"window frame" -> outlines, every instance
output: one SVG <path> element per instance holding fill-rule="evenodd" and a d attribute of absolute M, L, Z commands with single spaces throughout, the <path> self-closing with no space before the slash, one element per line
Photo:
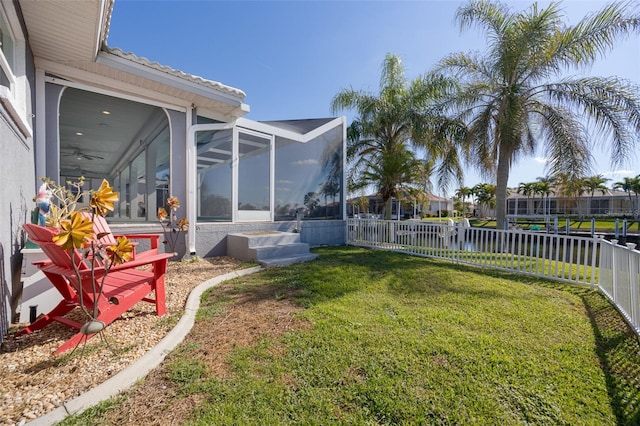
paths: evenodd
<path fill-rule="evenodd" d="M 9 81 L 9 86 L 0 85 L 0 101 L 13 121 L 25 137 L 31 137 L 33 133 L 31 125 L 30 88 L 26 73 L 26 43 L 18 15 L 13 2 L 0 2 L 0 18 L 4 23 L 8 31 L 7 35 L 12 41 L 12 58 L 7 58 L 4 51 L 0 50 L 0 67 Z"/>

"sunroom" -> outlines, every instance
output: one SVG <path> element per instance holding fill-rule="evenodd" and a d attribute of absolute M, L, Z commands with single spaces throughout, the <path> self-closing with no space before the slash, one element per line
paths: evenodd
<path fill-rule="evenodd" d="M 302 240 L 313 245 L 340 243 L 343 235 L 344 195 L 344 150 L 345 118 L 330 118 L 259 122 L 242 118 L 226 123 L 194 112 L 195 124 L 186 127 L 182 113 L 159 104 L 65 82 L 63 87 L 55 78 L 47 78 L 48 89 L 59 91 L 57 135 L 49 139 L 46 171 L 52 171 L 51 164 L 58 164 L 59 175 L 48 173 L 49 177 L 65 182 L 84 177 L 86 188 L 97 188 L 103 179 L 109 180 L 120 194 L 120 200 L 109 220 L 115 229 L 140 230 L 148 232 L 150 227 L 158 228 L 156 213 L 170 195 L 178 196 L 182 205 L 177 215 L 186 217 L 192 225 L 187 236 L 189 253 L 201 255 L 226 255 L 225 234 L 246 230 L 302 231 Z M 49 145 L 57 138 L 59 148 L 53 151 Z M 186 132 L 178 131 L 181 124 Z M 55 104 L 48 109 L 55 111 Z"/>

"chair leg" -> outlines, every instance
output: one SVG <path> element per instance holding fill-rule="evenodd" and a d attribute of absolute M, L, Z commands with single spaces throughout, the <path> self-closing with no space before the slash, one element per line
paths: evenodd
<path fill-rule="evenodd" d="M 61 345 L 55 352 L 56 355 L 66 351 L 74 348 L 94 335 L 87 335 L 79 332 L 73 336 Z"/>
<path fill-rule="evenodd" d="M 166 301 L 164 281 L 164 276 L 157 279 L 155 285 L 155 296 L 156 312 L 157 316 L 163 316 L 166 312 Z"/>
<path fill-rule="evenodd" d="M 16 333 L 16 336 L 18 336 L 26 334 L 30 334 L 35 331 L 41 329 L 57 319 L 55 317 L 61 317 L 65 315 L 74 309 L 77 305 L 77 303 L 67 300 L 63 300 L 52 310 L 48 313 L 40 317 L 35 321 L 28 326 Z"/>

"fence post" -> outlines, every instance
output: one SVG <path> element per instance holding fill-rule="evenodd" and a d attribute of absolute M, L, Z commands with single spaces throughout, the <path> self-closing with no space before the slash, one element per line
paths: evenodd
<path fill-rule="evenodd" d="M 612 270 L 612 298 L 617 305 L 617 290 L 616 292 L 617 284 L 617 276 L 616 251 L 618 240 L 613 238 L 612 243 L 612 252 L 611 256 Z M 617 230 L 617 223 L 616 224 L 616 232 Z M 616 221 L 617 222 L 617 218 Z"/>
<path fill-rule="evenodd" d="M 639 256 L 634 256 L 629 252 L 629 264 L 628 264 L 630 280 L 629 285 L 630 285 L 631 301 L 631 311 L 629 314 L 636 329 L 640 329 L 640 321 L 639 314 L 640 302 L 638 292 L 638 276 L 639 268 L 638 264 L 639 260 Z M 630 252 L 634 252 L 633 251 L 637 245 L 633 243 L 627 243 L 626 245 Z"/>

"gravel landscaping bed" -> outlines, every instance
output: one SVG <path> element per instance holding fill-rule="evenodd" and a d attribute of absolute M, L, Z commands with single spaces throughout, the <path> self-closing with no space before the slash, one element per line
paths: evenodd
<path fill-rule="evenodd" d="M 13 334 L 24 325 L 13 326 L 0 348 L 0 425 L 24 424 L 50 411 L 101 383 L 128 366 L 143 355 L 166 335 L 180 319 L 187 298 L 192 289 L 204 281 L 240 268 L 242 262 L 228 257 L 219 257 L 180 262 L 170 262 L 165 280 L 167 312 L 163 317 L 157 317 L 154 312 L 155 305 L 147 303 L 139 303 L 107 327 L 104 333 L 105 340 L 95 336 L 74 350 L 57 356 L 53 353 L 62 344 L 76 332 L 56 322 L 33 334 L 17 337 Z M 79 312 L 75 310 L 68 317 L 78 316 Z"/>

